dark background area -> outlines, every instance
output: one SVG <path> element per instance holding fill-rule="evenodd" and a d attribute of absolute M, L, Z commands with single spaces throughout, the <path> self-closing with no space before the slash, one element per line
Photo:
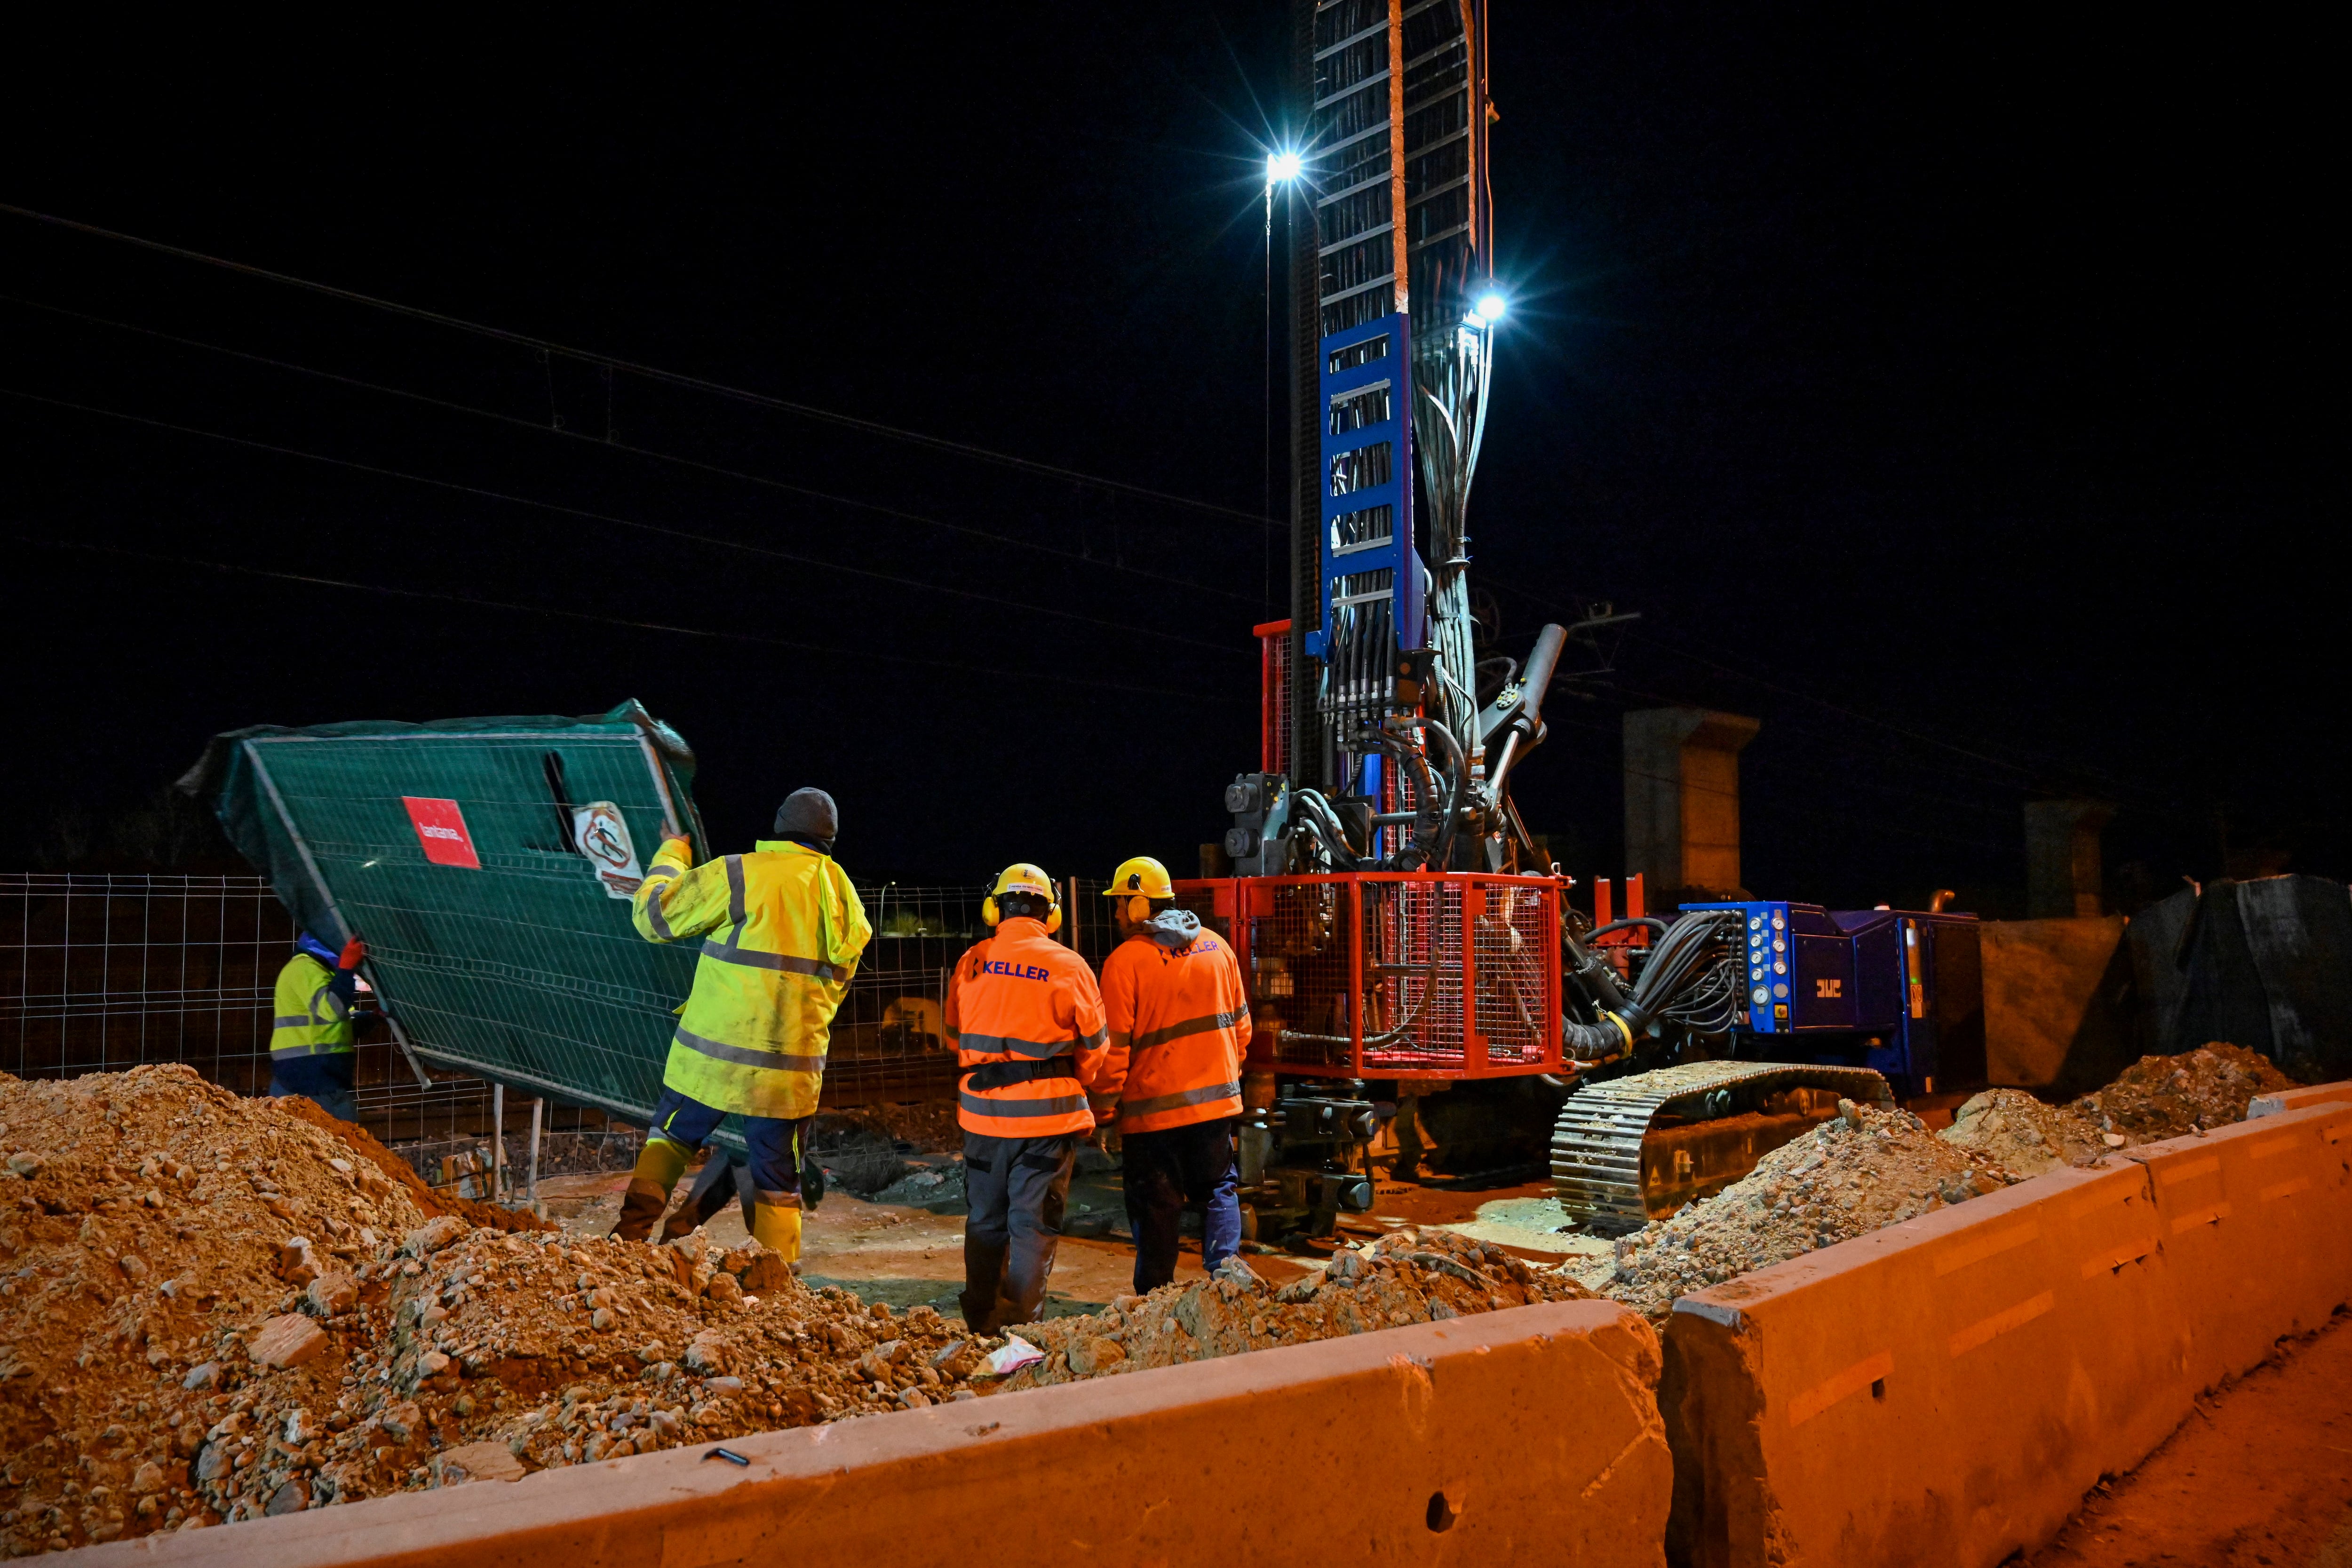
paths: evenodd
<path fill-rule="evenodd" d="M 156 804 L 213 731 L 252 723 L 598 710 L 635 695 L 698 748 L 705 814 L 723 843 L 749 841 L 790 787 L 817 782 L 843 802 L 842 860 L 861 877 L 964 879 L 1019 857 L 1090 876 L 1140 850 L 1183 869 L 1223 826 L 1218 786 L 1255 760 L 1254 624 L 1287 604 L 1265 536 L 1263 154 L 1280 132 L 1286 20 L 1276 5 L 1036 6 L 946 16 L 877 11 L 759 30 L 312 39 L 26 36 L 0 136 L 0 200 L 570 346 L 554 353 L 0 215 L 0 453 L 16 752 L 0 789 L 14 865 L 192 864 L 203 844 Z M 1619 711 L 1688 700 L 1761 717 L 1744 764 L 1746 882 L 1761 894 L 1853 905 L 1961 888 L 1965 908 L 2022 912 L 2021 802 L 2056 792 L 2115 800 L 2108 887 L 2120 908 L 2228 868 L 2347 873 L 2338 570 L 2322 528 L 2345 509 L 2321 441 L 2341 320 L 2315 50 L 2255 25 L 2197 34 L 2037 12 L 1549 6 L 1497 0 L 1492 28 L 1499 271 L 1515 301 L 1472 514 L 1475 567 L 1504 652 L 1598 600 L 1643 615 L 1550 710 L 1552 740 L 1517 777 L 1524 813 L 1579 876 L 1619 868 Z M 1033 460 L 1026 468 L 620 370 L 602 355 Z"/>

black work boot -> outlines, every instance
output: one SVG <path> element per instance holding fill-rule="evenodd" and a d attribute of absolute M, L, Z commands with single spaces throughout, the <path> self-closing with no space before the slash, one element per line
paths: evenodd
<path fill-rule="evenodd" d="M 1010 1305 L 1002 1299 L 1001 1289 L 1010 1243 L 982 1244 L 966 1235 L 964 1249 L 966 1285 L 958 1300 L 968 1328 L 974 1335 L 992 1335 L 998 1331 L 1003 1310 Z"/>

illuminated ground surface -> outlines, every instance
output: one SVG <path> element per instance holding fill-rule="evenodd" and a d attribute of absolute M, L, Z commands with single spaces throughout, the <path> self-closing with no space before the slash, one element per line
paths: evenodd
<path fill-rule="evenodd" d="M 2206 1401 L 2165 1446 L 2131 1475 L 2114 1481 L 2105 1496 L 2095 1492 L 2055 1542 L 2028 1560 L 2027 1568 L 2130 1568 L 2134 1565 L 2177 1564 L 2188 1568 L 2352 1568 L 2352 1319 L 2339 1313 L 2331 1327 Z"/>
<path fill-rule="evenodd" d="M 961 1205 L 940 1205 L 944 1214 L 923 1206 L 866 1202 L 835 1192 L 807 1217 L 803 1237 L 803 1277 L 815 1284 L 836 1283 L 898 1308 L 926 1302 L 953 1314 L 962 1281 Z M 1532 1260 L 1555 1261 L 1567 1255 L 1604 1256 L 1608 1242 L 1558 1233 L 1566 1221 L 1543 1182 L 1457 1192 L 1445 1187 L 1382 1184 L 1373 1215 L 1345 1219 L 1342 1235 L 1360 1239 L 1404 1224 L 1437 1225 L 1504 1246 Z M 1118 1173 L 1079 1176 L 1073 1184 L 1068 1224 L 1074 1231 L 1103 1228 L 1105 1235 L 1066 1235 L 1059 1247 L 1047 1315 L 1094 1310 L 1131 1289 L 1132 1248 L 1127 1244 Z M 602 1234 L 616 1220 L 625 1173 L 543 1179 L 540 1190 L 551 1217 L 576 1233 Z M 1255 1253 L 1252 1267 L 1279 1285 L 1319 1265 L 1314 1257 Z M 730 1247 L 745 1237 L 740 1211 L 730 1208 L 711 1223 L 709 1235 Z M 1197 1237 L 1187 1237 L 1178 1263 L 1178 1281 L 1201 1277 Z"/>

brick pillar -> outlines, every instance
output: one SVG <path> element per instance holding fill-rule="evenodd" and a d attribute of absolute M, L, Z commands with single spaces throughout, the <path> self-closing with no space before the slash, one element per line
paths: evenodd
<path fill-rule="evenodd" d="M 1741 879 L 1738 753 L 1760 729 L 1755 718 L 1692 708 L 1629 711 L 1623 715 L 1626 871 L 1644 876 L 1654 903 L 1671 892 L 1696 889 L 1744 896 Z"/>
<path fill-rule="evenodd" d="M 2088 799 L 2070 798 L 2027 802 L 2023 807 L 2027 853 L 2028 917 L 2033 919 L 2095 918 L 2103 914 L 2102 834 L 2114 811 L 2112 804 Z"/>

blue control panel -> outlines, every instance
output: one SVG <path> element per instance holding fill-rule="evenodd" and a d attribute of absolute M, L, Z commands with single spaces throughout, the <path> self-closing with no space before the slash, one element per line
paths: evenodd
<path fill-rule="evenodd" d="M 1738 1054 L 1775 1060 L 1802 1060 L 1872 1067 L 1889 1077 L 1906 1094 L 1932 1092 L 1938 1077 L 1954 1087 L 1984 1081 L 1984 1057 L 1979 925 L 1973 914 L 1884 910 L 1837 911 L 1802 902 L 1749 901 L 1685 904 L 1685 911 L 1738 911 L 1744 924 L 1744 1040 Z"/>

